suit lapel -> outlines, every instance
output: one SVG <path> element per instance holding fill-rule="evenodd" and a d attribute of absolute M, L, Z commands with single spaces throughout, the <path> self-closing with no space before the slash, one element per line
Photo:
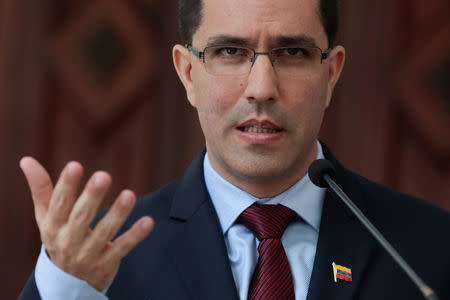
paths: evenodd
<path fill-rule="evenodd" d="M 167 250 L 192 299 L 239 299 L 234 282 L 223 236 L 216 213 L 206 188 L 203 177 L 203 153 L 188 169 L 179 184 L 172 203 L 170 217 L 177 221 L 172 223 L 172 234 L 167 246 Z M 371 256 L 376 248 L 375 241 L 366 230 L 332 191 L 327 191 L 323 209 L 316 255 L 307 298 L 308 300 L 321 299 L 349 299 L 354 296 Z M 364 202 L 366 198 L 351 175 L 337 162 L 324 145 L 325 157 L 330 159 L 337 170 L 337 181 L 363 212 L 367 213 Z M 353 282 L 339 281 L 334 283 L 332 264 L 333 260 L 336 263 L 352 269 Z"/>
<path fill-rule="evenodd" d="M 331 190 L 327 190 L 322 213 L 322 215 L 317 250 L 311 279 L 307 298 L 308 300 L 321 299 L 350 299 L 354 297 L 362 278 L 368 263 L 376 248 L 376 243 L 369 233 L 339 198 Z M 336 181 L 363 212 L 370 218 L 366 208 L 365 201 L 366 197 L 358 187 L 358 184 L 352 180 L 347 171 L 334 159 L 329 151 L 324 147 L 325 156 L 331 160 L 337 171 Z M 336 283 L 334 281 L 332 262 L 346 267 L 352 269 L 352 282 L 346 282 L 338 279 Z"/>
<path fill-rule="evenodd" d="M 176 268 L 180 275 L 192 299 L 239 299 L 232 274 L 222 231 L 214 208 L 206 188 L 203 177 L 203 154 L 189 168 L 181 180 L 174 197 L 170 217 L 176 221 L 171 225 L 173 234 L 167 247 L 167 251 L 172 258 Z"/>

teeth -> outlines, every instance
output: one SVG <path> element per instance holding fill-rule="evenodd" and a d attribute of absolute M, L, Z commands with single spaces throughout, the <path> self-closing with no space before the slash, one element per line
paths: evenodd
<path fill-rule="evenodd" d="M 273 129 L 263 127 L 255 126 L 247 126 L 249 127 L 244 127 L 243 130 L 244 132 L 261 133 L 275 133 L 279 131 L 275 129 Z"/>

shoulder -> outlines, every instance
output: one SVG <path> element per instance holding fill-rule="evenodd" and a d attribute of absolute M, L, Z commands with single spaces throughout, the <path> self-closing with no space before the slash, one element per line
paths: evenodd
<path fill-rule="evenodd" d="M 421 226 L 425 226 L 434 224 L 439 225 L 439 223 L 450 225 L 450 213 L 439 207 L 429 201 L 401 192 L 392 189 L 374 182 L 352 172 L 347 171 L 357 185 L 364 193 L 366 197 L 366 203 L 369 209 L 378 215 L 389 216 L 401 220 L 417 223 L 416 221 L 422 220 L 423 221 L 427 220 L 427 224 L 421 224 Z"/>
<path fill-rule="evenodd" d="M 207 192 L 203 177 L 203 162 L 205 154 L 205 149 L 191 164 L 187 169 L 182 176 L 158 190 L 138 198 L 135 206 L 121 229 L 120 233 L 125 231 L 133 225 L 138 220 L 144 216 L 151 216 L 159 226 L 156 226 L 164 231 L 167 225 L 180 218 L 186 217 L 191 213 L 199 206 L 208 199 Z M 107 213 L 109 209 L 105 209 L 98 213 L 92 225 L 93 226 Z M 159 230 L 155 227 L 154 232 Z"/>
<path fill-rule="evenodd" d="M 138 220 L 142 217 L 146 216 L 150 216 L 157 222 L 168 218 L 169 215 L 174 194 L 175 193 L 180 179 L 174 181 L 154 192 L 142 196 L 137 199 L 134 207 L 121 229 L 119 233 L 127 230 Z M 98 213 L 92 225 L 95 226 L 108 212 L 110 208 L 106 208 Z"/>
<path fill-rule="evenodd" d="M 156 191 L 142 196 L 138 198 L 135 206 L 130 216 L 131 219 L 137 219 L 143 216 L 149 215 L 155 218 L 167 217 L 169 214 L 175 192 L 176 192 L 179 181 L 179 180 L 174 181 L 162 188 Z"/>
<path fill-rule="evenodd" d="M 419 264 L 424 261 L 423 257 L 428 257 L 426 265 L 422 268 L 428 268 L 433 267 L 435 271 L 448 267 L 450 263 L 446 258 L 450 250 L 450 241 L 448 238 L 448 233 L 450 229 L 450 213 L 426 200 L 415 197 L 389 188 L 369 180 L 350 171 L 346 171 L 348 178 L 363 197 L 366 210 L 366 216 L 395 248 L 411 262 Z M 445 270 L 441 272 L 449 272 Z"/>
<path fill-rule="evenodd" d="M 342 189 L 366 215 L 366 216 L 391 243 L 403 253 L 415 253 L 417 260 L 426 255 L 443 257 L 443 253 L 450 251 L 450 239 L 448 239 L 448 233 L 450 229 L 450 213 L 426 200 L 394 190 L 363 177 L 347 169 L 339 162 L 325 146 L 325 157 L 331 161 L 336 171 L 336 181 Z M 336 197 L 331 197 L 332 201 L 341 201 Z"/>
<path fill-rule="evenodd" d="M 450 226 L 450 213 L 428 201 L 390 188 L 363 177 L 345 168 L 333 155 L 323 142 L 322 144 L 325 156 L 334 165 L 336 172 L 336 181 L 341 187 L 356 203 L 364 211 L 368 211 L 368 217 L 372 217 L 375 223 L 381 220 L 387 224 L 407 223 L 411 226 L 420 226 L 419 229 L 432 228 L 436 226 Z M 421 219 L 423 222 L 416 222 Z"/>

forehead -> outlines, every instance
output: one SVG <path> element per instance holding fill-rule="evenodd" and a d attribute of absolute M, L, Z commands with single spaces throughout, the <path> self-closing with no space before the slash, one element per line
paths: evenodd
<path fill-rule="evenodd" d="M 255 46 L 267 44 L 281 36 L 302 36 L 309 37 L 314 40 L 317 45 L 322 46 L 326 46 L 326 35 L 320 20 L 319 8 L 318 6 L 319 0 L 203 0 L 202 21 L 198 29 L 193 38 L 194 43 L 205 44 L 211 37 L 220 36 L 233 36 L 248 40 Z"/>

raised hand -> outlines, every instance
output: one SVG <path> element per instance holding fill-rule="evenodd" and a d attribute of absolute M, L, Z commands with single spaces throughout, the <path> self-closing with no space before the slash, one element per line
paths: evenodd
<path fill-rule="evenodd" d="M 96 289 L 101 290 L 107 287 L 113 280 L 118 270 L 122 258 L 150 233 L 154 225 L 153 220 L 149 217 L 144 217 L 139 220 L 127 231 L 112 241 L 130 213 L 136 201 L 134 193 L 128 190 L 122 191 L 107 214 L 100 221 L 93 230 L 89 227 L 111 183 L 110 175 L 100 170 L 92 175 L 79 197 L 77 199 L 77 190 L 82 177 L 83 169 L 79 163 L 75 162 L 68 163 L 62 172 L 58 181 L 54 188 L 47 171 L 34 159 L 30 157 L 24 157 L 20 162 L 20 166 L 24 173 L 28 182 L 34 203 L 35 215 L 42 241 L 50 258 L 59 268 L 72 275 L 86 281 Z"/>

